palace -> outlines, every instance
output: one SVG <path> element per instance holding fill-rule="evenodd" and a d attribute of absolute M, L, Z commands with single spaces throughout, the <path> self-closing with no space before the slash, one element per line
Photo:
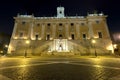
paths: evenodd
<path fill-rule="evenodd" d="M 14 17 L 15 20 L 14 27 L 10 42 L 9 46 L 8 51 L 9 54 L 20 55 L 24 55 L 25 51 L 28 55 L 47 55 L 51 54 L 58 55 L 62 54 L 71 55 L 91 55 L 95 53 L 100 54 L 98 55 L 111 54 L 113 53 L 113 48 L 112 43 L 109 32 L 107 24 L 106 19 L 107 16 L 102 13 L 97 13 L 89 14 L 86 16 L 65 16 L 64 9 L 64 7 L 57 7 L 57 16 L 53 17 L 36 17 L 33 15 L 22 15 L 18 14 L 17 17 Z"/>

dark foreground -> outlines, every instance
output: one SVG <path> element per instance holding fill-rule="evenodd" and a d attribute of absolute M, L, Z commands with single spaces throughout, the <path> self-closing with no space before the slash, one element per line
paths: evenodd
<path fill-rule="evenodd" d="M 91 58 L 69 57 L 51 57 L 53 58 L 47 57 L 39 57 L 35 58 L 36 57 L 32 58 L 0 58 L 1 59 L 0 66 L 0 80 L 120 80 L 120 59 L 118 58 L 100 58 L 102 57 L 96 58 Z"/>

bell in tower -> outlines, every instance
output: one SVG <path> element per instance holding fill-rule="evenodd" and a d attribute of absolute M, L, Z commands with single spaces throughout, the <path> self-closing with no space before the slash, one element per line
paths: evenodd
<path fill-rule="evenodd" d="M 57 17 L 60 18 L 64 18 L 64 7 L 57 7 Z"/>

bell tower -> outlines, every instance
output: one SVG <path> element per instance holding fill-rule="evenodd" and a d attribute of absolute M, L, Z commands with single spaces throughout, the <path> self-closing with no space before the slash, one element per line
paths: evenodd
<path fill-rule="evenodd" d="M 60 18 L 64 18 L 64 7 L 57 7 L 57 17 Z"/>

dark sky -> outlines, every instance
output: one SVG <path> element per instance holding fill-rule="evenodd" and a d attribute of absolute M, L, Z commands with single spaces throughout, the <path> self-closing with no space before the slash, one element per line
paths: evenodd
<path fill-rule="evenodd" d="M 65 7 L 65 14 L 68 16 L 72 16 L 78 14 L 76 15 L 86 16 L 87 14 L 87 12 L 94 12 L 92 11 L 97 10 L 98 12 L 102 12 L 101 11 L 106 15 L 108 15 L 107 21 L 109 28 L 110 32 L 120 32 L 120 4 L 119 0 L 8 0 L 2 0 L 4 1 L 0 2 L 0 28 L 1 26 L 0 32 L 3 32 L 11 34 L 14 26 L 14 21 L 13 17 L 17 16 L 17 13 L 24 14 L 34 14 L 34 16 L 40 16 L 38 17 L 45 16 L 55 16 L 56 14 L 56 7 L 61 5 L 61 6 Z"/>

